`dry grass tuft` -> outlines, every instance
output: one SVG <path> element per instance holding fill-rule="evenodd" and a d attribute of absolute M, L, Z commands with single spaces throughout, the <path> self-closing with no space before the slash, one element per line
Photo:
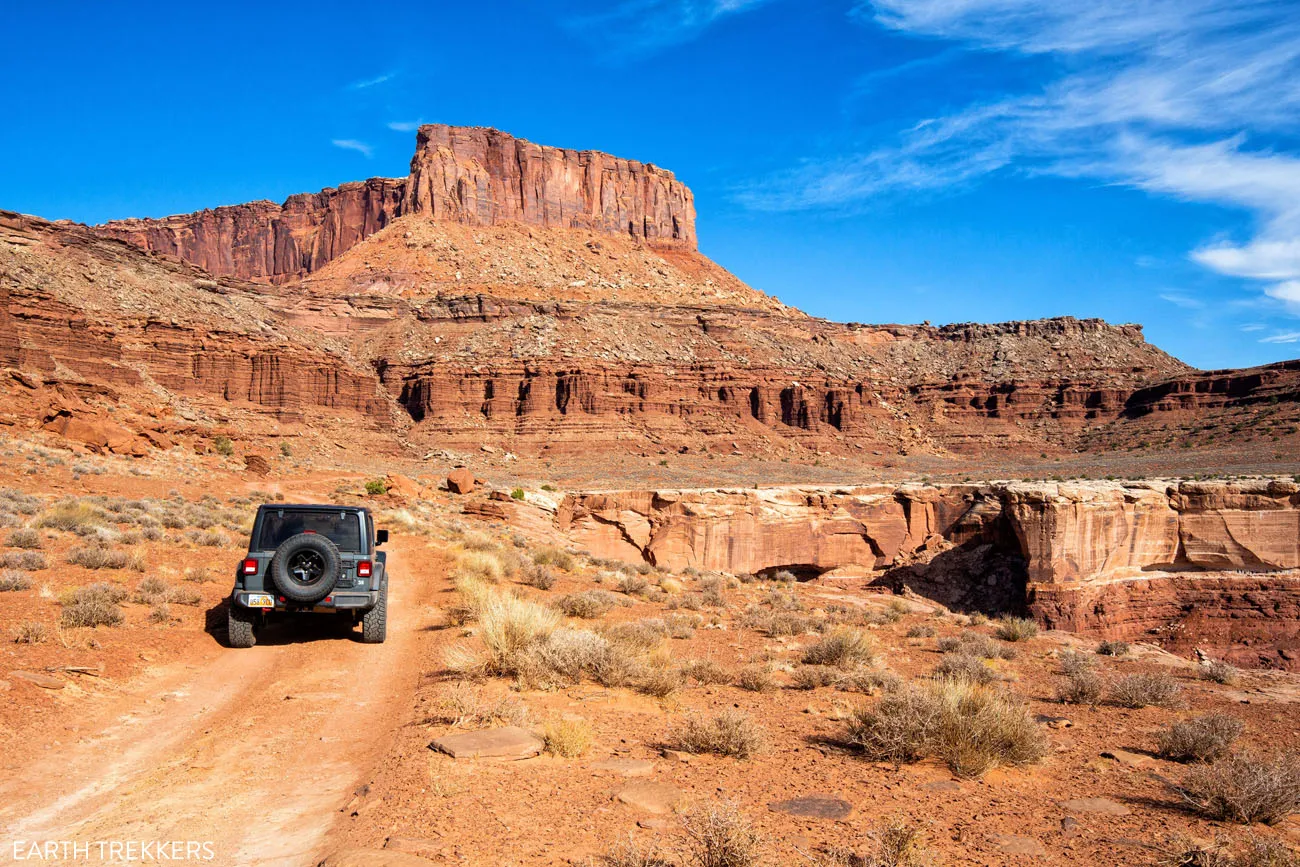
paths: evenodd
<path fill-rule="evenodd" d="M 1215 760 L 1227 755 L 1232 745 L 1242 734 L 1244 727 L 1241 721 L 1227 714 L 1214 713 L 1175 723 L 1158 735 L 1158 752 L 1164 758 L 1180 762 L 1199 761 L 1203 762 Z"/>
<path fill-rule="evenodd" d="M 5 569 L 0 572 L 0 592 L 9 592 L 26 590 L 30 588 L 32 583 L 30 577 L 21 570 L 9 569 Z"/>
<path fill-rule="evenodd" d="M 646 672 L 636 681 L 635 688 L 637 692 L 657 698 L 664 699 L 670 697 L 679 691 L 684 685 L 684 678 L 682 672 L 677 668 L 653 668 Z"/>
<path fill-rule="evenodd" d="M 605 590 L 594 589 L 575 593 L 567 594 L 556 600 L 555 604 L 566 616 L 589 619 L 602 617 L 614 608 L 629 604 L 623 597 Z"/>
<path fill-rule="evenodd" d="M 929 853 L 925 845 L 920 826 L 913 824 L 902 818 L 896 818 L 879 831 L 873 834 L 873 844 L 867 852 L 860 854 L 850 850 L 834 849 L 815 862 L 818 867 L 923 867 L 931 862 Z"/>
<path fill-rule="evenodd" d="M 711 753 L 743 759 L 751 758 L 764 748 L 766 741 L 766 732 L 749 715 L 739 710 L 725 709 L 712 718 L 706 718 L 694 715 L 689 717 L 668 736 L 667 746 L 687 753 Z"/>
<path fill-rule="evenodd" d="M 839 629 L 825 636 L 805 649 L 801 661 L 807 665 L 827 665 L 843 668 L 849 668 L 873 662 L 876 656 L 876 649 L 871 637 L 862 631 L 851 629 Z"/>
<path fill-rule="evenodd" d="M 997 623 L 994 633 L 996 638 L 1010 642 L 1020 642 L 1035 638 L 1039 633 L 1039 625 L 1031 619 L 1009 617 L 1000 619 Z"/>
<path fill-rule="evenodd" d="M 683 855 L 684 864 L 690 867 L 755 867 L 763 861 L 763 838 L 748 819 L 732 803 L 701 806 L 684 817 L 683 826 L 686 840 Z"/>
<path fill-rule="evenodd" d="M 538 566 L 549 566 L 570 573 L 575 567 L 575 561 L 572 555 L 563 550 L 555 548 L 543 548 L 535 553 L 533 557 L 534 564 Z"/>
<path fill-rule="evenodd" d="M 751 664 L 742 668 L 737 679 L 737 686 L 745 690 L 758 693 L 768 693 L 776 690 L 777 686 L 772 667 L 765 664 Z"/>
<path fill-rule="evenodd" d="M 945 655 L 935 669 L 932 675 L 935 679 L 955 680 L 987 685 L 1001 679 L 999 674 L 979 657 L 962 653 Z"/>
<path fill-rule="evenodd" d="M 100 583 L 76 588 L 62 602 L 64 607 L 60 619 L 60 625 L 67 628 L 109 626 L 120 625 L 125 618 L 118 604 L 127 597 L 126 591 L 111 584 Z"/>
<path fill-rule="evenodd" d="M 1273 825 L 1300 811 L 1300 757 L 1289 754 L 1270 760 L 1239 754 L 1190 769 L 1182 782 L 1180 793 L 1192 808 L 1213 819 L 1250 824 L 1258 822 Z"/>
<path fill-rule="evenodd" d="M 1200 667 L 1199 674 L 1200 679 L 1223 685 L 1230 685 L 1236 683 L 1240 676 L 1240 670 L 1223 660 L 1212 660 Z"/>
<path fill-rule="evenodd" d="M 48 631 L 44 623 L 33 621 L 25 621 L 17 625 L 12 631 L 12 638 L 15 643 L 24 644 L 35 644 L 44 643 L 48 637 Z"/>
<path fill-rule="evenodd" d="M 20 528 L 12 531 L 9 535 L 6 544 L 11 547 L 26 549 L 38 549 L 42 547 L 42 541 L 41 534 L 35 528 Z"/>
<path fill-rule="evenodd" d="M 465 728 L 482 728 L 494 725 L 525 725 L 529 719 L 528 710 L 521 702 L 507 694 L 489 695 L 480 688 L 464 682 L 458 682 L 450 685 L 442 692 L 435 706 L 435 715 L 427 721 Z"/>
<path fill-rule="evenodd" d="M 731 682 L 733 675 L 729 671 L 711 659 L 690 659 L 683 666 L 683 672 L 686 677 L 702 685 L 716 685 Z"/>
<path fill-rule="evenodd" d="M 1128 642 L 1120 640 L 1104 640 L 1097 646 L 1096 653 L 1100 655 L 1119 657 L 1126 656 L 1131 652 L 1131 647 Z"/>
<path fill-rule="evenodd" d="M 546 751 L 560 758 L 577 758 L 588 752 L 594 740 L 594 733 L 589 723 L 581 719 L 561 719 L 546 723 L 543 734 Z"/>
<path fill-rule="evenodd" d="M 1014 659 L 1017 655 L 1017 649 L 978 632 L 968 630 L 956 637 L 942 637 L 936 643 L 936 648 L 942 653 L 956 653 L 988 659 Z"/>

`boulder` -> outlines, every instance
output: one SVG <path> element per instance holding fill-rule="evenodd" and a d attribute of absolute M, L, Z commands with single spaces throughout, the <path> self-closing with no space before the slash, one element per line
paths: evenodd
<path fill-rule="evenodd" d="M 244 459 L 246 469 L 252 474 L 260 476 L 264 476 L 268 475 L 271 469 L 269 462 L 264 456 L 256 454 L 247 454 Z"/>
<path fill-rule="evenodd" d="M 474 492 L 476 485 L 476 480 L 472 472 L 465 468 L 458 468 L 453 470 L 448 474 L 447 483 L 449 491 L 456 494 L 469 494 Z"/>
<path fill-rule="evenodd" d="M 626 785 L 614 792 L 614 799 L 635 809 L 654 814 L 665 814 L 671 812 L 683 799 L 682 792 L 670 784 L 659 782 L 637 782 Z"/>

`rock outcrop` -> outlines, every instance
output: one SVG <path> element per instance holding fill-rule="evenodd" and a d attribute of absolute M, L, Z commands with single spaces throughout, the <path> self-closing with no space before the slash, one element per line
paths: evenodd
<path fill-rule="evenodd" d="M 492 129 L 434 124 L 420 127 L 408 178 L 376 178 L 289 197 L 281 206 L 269 201 L 219 207 L 183 215 L 110 221 L 94 228 L 98 233 L 195 264 L 214 275 L 282 282 L 312 273 L 405 213 L 474 226 L 493 226 L 507 222 L 547 227 L 582 228 L 696 249 L 694 196 L 670 171 L 595 151 L 576 151 L 538 145 Z"/>
<path fill-rule="evenodd" d="M 901 589 L 904 585 L 951 605 L 989 610 L 1028 610 L 1048 625 L 1114 637 L 1143 637 L 1203 647 L 1259 664 L 1300 667 L 1300 592 L 1300 485 L 1286 479 L 1226 482 L 1002 483 L 984 485 L 591 492 L 567 495 L 556 513 L 556 526 L 572 543 L 599 556 L 656 564 L 676 571 L 687 567 L 736 573 L 772 573 L 784 569 L 806 579 L 854 566 L 871 581 Z"/>

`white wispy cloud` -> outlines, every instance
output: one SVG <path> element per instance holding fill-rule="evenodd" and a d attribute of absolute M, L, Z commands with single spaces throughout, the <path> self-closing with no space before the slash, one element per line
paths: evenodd
<path fill-rule="evenodd" d="M 388 123 L 387 126 L 390 130 L 401 132 L 408 132 L 415 131 L 426 122 L 421 119 L 412 121 L 393 121 Z"/>
<path fill-rule="evenodd" d="M 913 124 L 888 145 L 860 153 L 810 160 L 739 192 L 740 202 L 757 209 L 853 208 L 887 192 L 944 189 L 1003 171 L 1085 178 L 1143 189 L 1161 195 L 1241 209 L 1256 218 L 1255 236 L 1241 241 L 1216 240 L 1190 252 L 1195 262 L 1222 274 L 1268 281 L 1267 296 L 1300 314 L 1300 156 L 1267 145 L 1300 136 L 1300 20 L 1293 0 L 859 0 L 856 17 L 917 38 L 943 40 L 971 50 L 1048 58 L 1050 73 L 1034 90 L 1012 93 Z"/>
<path fill-rule="evenodd" d="M 348 88 L 352 90 L 361 90 L 373 87 L 382 84 L 391 80 L 398 74 L 394 72 L 388 72 L 371 78 L 358 80 L 349 84 Z"/>
<path fill-rule="evenodd" d="M 1173 292 L 1163 292 L 1158 295 L 1161 299 L 1184 309 L 1195 310 L 1204 309 L 1205 303 L 1201 300 L 1181 293 Z"/>
<path fill-rule="evenodd" d="M 373 153 L 373 148 L 368 144 L 359 140 L 349 139 L 333 139 L 332 144 L 336 147 L 361 153 L 367 158 L 371 158 Z"/>
<path fill-rule="evenodd" d="M 611 61 L 629 60 L 648 55 L 665 48 L 693 40 L 721 19 L 757 8 L 773 0 L 622 0 L 599 14 L 573 17 L 563 22 L 567 29 L 589 43 L 601 55 Z"/>
<path fill-rule="evenodd" d="M 1300 331 L 1293 331 L 1289 332 L 1283 332 L 1262 338 L 1257 342 L 1268 344 L 1288 344 L 1300 342 Z"/>

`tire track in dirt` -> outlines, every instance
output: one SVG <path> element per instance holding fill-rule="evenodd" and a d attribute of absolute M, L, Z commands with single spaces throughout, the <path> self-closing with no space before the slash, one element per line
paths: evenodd
<path fill-rule="evenodd" d="M 134 684 L 86 723 L 99 734 L 57 748 L 12 771 L 0 785 L 0 863 L 10 863 L 14 841 L 182 840 L 212 842 L 215 865 L 301 865 L 313 863 L 350 793 L 386 747 L 390 734 L 408 714 L 418 676 L 419 642 L 430 614 L 423 604 L 443 563 L 420 542 L 393 540 L 388 639 L 383 645 L 362 645 L 359 629 L 349 636 L 336 624 L 316 618 L 267 630 L 252 650 L 221 649 L 200 665 L 174 666 L 157 678 Z"/>

